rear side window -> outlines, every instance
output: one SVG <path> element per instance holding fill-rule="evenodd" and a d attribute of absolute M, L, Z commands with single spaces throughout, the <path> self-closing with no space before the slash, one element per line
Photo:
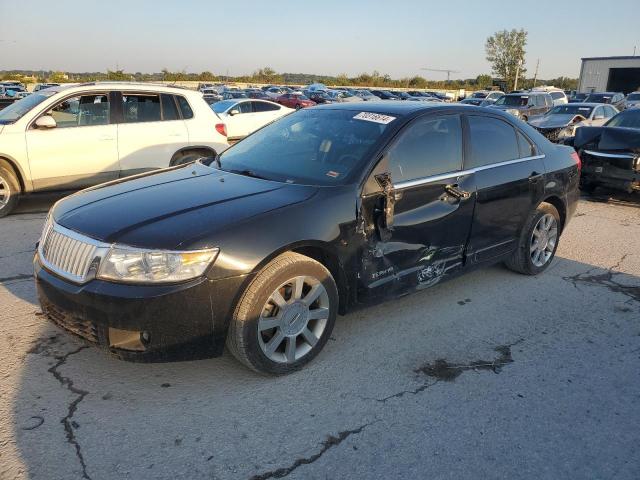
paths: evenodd
<path fill-rule="evenodd" d="M 536 152 L 534 145 L 529 140 L 523 133 L 516 129 L 516 133 L 517 139 L 519 146 L 520 158 L 535 156 Z"/>
<path fill-rule="evenodd" d="M 155 94 L 132 94 L 123 92 L 122 96 L 123 104 L 123 118 L 125 123 L 139 123 L 161 121 L 160 96 Z"/>
<path fill-rule="evenodd" d="M 179 116 L 175 102 L 173 96 L 168 94 L 161 94 L 162 112 L 162 117 L 164 121 L 171 120 L 178 120 Z"/>
<path fill-rule="evenodd" d="M 253 102 L 254 106 L 254 111 L 256 112 L 260 112 L 275 111 L 280 109 L 280 106 L 273 104 L 265 102 Z"/>
<path fill-rule="evenodd" d="M 469 125 L 470 155 L 464 168 L 474 168 L 505 161 L 513 160 L 520 157 L 519 148 L 515 129 L 509 124 L 496 118 L 479 116 L 468 116 Z"/>
<path fill-rule="evenodd" d="M 417 119 L 406 128 L 388 152 L 388 159 L 394 183 L 456 171 L 460 169 L 462 164 L 462 132 L 460 115 L 443 115 L 441 116 L 430 116 Z"/>
<path fill-rule="evenodd" d="M 189 104 L 185 98 L 181 96 L 175 96 L 181 111 L 183 119 L 190 119 L 194 117 L 193 112 Z"/>

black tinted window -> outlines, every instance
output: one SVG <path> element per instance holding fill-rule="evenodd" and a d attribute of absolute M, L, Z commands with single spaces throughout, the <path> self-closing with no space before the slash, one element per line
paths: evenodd
<path fill-rule="evenodd" d="M 176 96 L 175 98 L 177 99 L 182 115 L 183 119 L 189 119 L 193 118 L 193 112 L 189 104 L 185 98 L 181 96 Z"/>
<path fill-rule="evenodd" d="M 166 94 L 162 94 L 161 96 L 163 120 L 175 120 L 179 119 L 179 117 L 176 105 L 174 101 L 173 96 Z"/>
<path fill-rule="evenodd" d="M 509 124 L 501 120 L 489 117 L 474 116 L 469 117 L 471 155 L 467 162 L 466 168 L 473 168 L 499 162 L 511 160 L 519 158 L 519 149 L 514 128 Z"/>
<path fill-rule="evenodd" d="M 125 123 L 134 123 L 160 121 L 161 119 L 160 99 L 159 95 L 147 94 L 136 94 L 122 93 L 123 105 L 123 117 Z"/>
<path fill-rule="evenodd" d="M 448 115 L 444 116 L 431 116 L 415 120 L 403 131 L 388 153 L 389 163 L 394 183 L 410 180 L 453 171 L 460 169 L 462 162 L 462 138 L 460 117 L 456 115 Z"/>
<path fill-rule="evenodd" d="M 253 102 L 254 104 L 254 111 L 257 112 L 263 112 L 279 110 L 280 108 L 279 106 L 271 103 L 265 102 Z"/>

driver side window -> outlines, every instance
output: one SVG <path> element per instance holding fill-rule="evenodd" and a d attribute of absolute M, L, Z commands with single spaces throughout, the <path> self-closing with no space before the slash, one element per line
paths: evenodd
<path fill-rule="evenodd" d="M 461 120 L 459 115 L 439 115 L 419 118 L 415 120 L 401 132 L 400 136 L 387 152 L 389 166 L 394 183 L 427 177 L 459 170 L 462 165 L 462 135 Z"/>
<path fill-rule="evenodd" d="M 55 120 L 58 128 L 65 128 L 83 126 L 107 125 L 110 121 L 110 106 L 107 94 L 92 94 L 90 95 L 82 95 L 68 98 L 59 103 L 48 112 Z"/>

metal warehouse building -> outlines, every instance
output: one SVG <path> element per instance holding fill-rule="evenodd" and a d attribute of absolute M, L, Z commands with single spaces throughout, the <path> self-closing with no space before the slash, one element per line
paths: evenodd
<path fill-rule="evenodd" d="M 582 64 L 581 68 L 578 88 L 580 92 L 605 91 L 620 92 L 627 93 L 640 90 L 640 56 L 619 56 L 615 57 L 602 57 L 582 58 Z"/>

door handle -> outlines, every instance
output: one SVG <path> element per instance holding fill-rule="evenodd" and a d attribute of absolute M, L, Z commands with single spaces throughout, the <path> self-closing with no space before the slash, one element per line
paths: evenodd
<path fill-rule="evenodd" d="M 471 197 L 471 193 L 460 189 L 458 184 L 449 184 L 444 187 L 446 193 L 458 200 L 465 200 Z"/>
<path fill-rule="evenodd" d="M 543 174 L 538 173 L 534 171 L 528 178 L 529 182 L 532 183 L 536 183 L 542 179 L 543 178 Z"/>

